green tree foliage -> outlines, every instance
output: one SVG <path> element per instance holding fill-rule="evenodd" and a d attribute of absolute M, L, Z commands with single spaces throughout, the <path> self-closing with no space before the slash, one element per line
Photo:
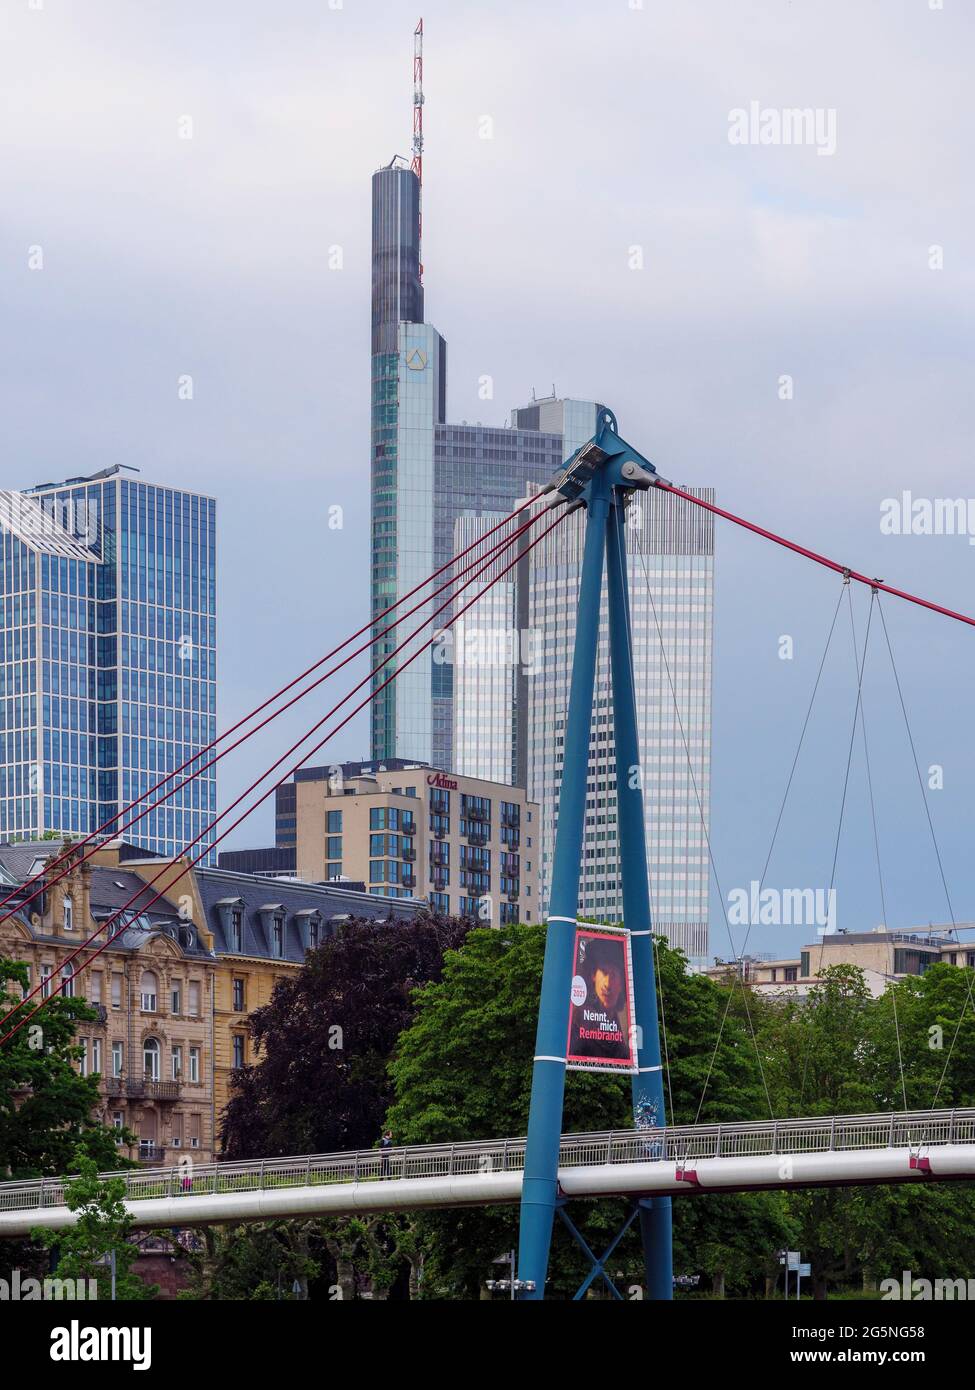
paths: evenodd
<path fill-rule="evenodd" d="M 442 980 L 418 991 L 416 1020 L 401 1038 L 390 1068 L 397 1094 L 388 1121 L 401 1143 L 425 1143 L 519 1135 L 526 1131 L 545 932 L 542 924 L 472 931 L 461 949 L 446 956 Z M 726 991 L 706 977 L 687 975 L 684 957 L 661 941 L 657 943 L 659 986 L 666 1022 L 673 1105 L 679 1123 L 694 1119 L 710 1067 L 704 1117 L 761 1114 L 764 1096 L 755 1049 L 741 1008 L 730 1008 L 717 1052 L 718 1024 L 730 1002 Z M 491 1272 L 491 1262 L 517 1243 L 517 1208 L 492 1207 L 417 1216 L 427 1252 L 423 1291 L 431 1296 L 476 1297 Z M 568 1132 L 631 1127 L 630 1079 L 571 1071 L 566 1078 L 564 1129 Z M 714 1272 L 724 1269 L 737 1281 L 756 1229 L 764 1228 L 766 1246 L 783 1239 L 779 1210 L 762 1199 L 748 1206 L 743 1235 L 737 1235 L 726 1208 L 715 1207 Z M 567 1297 L 579 1283 L 587 1267 L 565 1231 L 557 1225 L 553 1246 L 552 1293 Z M 593 1203 L 572 1208 L 594 1246 L 605 1244 L 626 1213 L 622 1203 Z M 642 1283 L 642 1263 L 635 1234 L 619 1248 L 618 1268 L 626 1285 Z M 700 1236 L 712 1198 L 694 1198 L 693 1227 Z M 674 1204 L 680 1241 L 683 1203 Z M 761 1001 L 748 1001 L 754 1014 Z"/>
<path fill-rule="evenodd" d="M 56 1276 L 60 1279 L 97 1280 L 99 1300 L 110 1299 L 112 1294 L 111 1269 L 107 1262 L 114 1254 L 116 1273 L 116 1299 L 126 1301 L 152 1299 L 158 1291 L 157 1286 L 147 1284 L 130 1270 L 139 1253 L 137 1247 L 128 1241 L 134 1223 L 124 1204 L 125 1182 L 120 1178 L 100 1179 L 96 1163 L 79 1147 L 72 1161 L 79 1175 L 64 1186 L 67 1207 L 77 1214 L 76 1224 L 60 1230 L 37 1228 L 32 1232 L 34 1240 L 58 1253 Z"/>
<path fill-rule="evenodd" d="M 462 942 L 469 924 L 442 917 L 430 916 L 408 921 L 351 920 L 317 950 L 309 953 L 303 970 L 276 986 L 271 1002 L 250 1016 L 250 1030 L 262 1060 L 233 1074 L 233 1095 L 223 1115 L 222 1134 L 225 1156 L 236 1159 L 373 1147 L 393 1093 L 386 1067 L 398 1035 L 413 1020 L 413 989 L 439 977 L 445 950 Z"/>
<path fill-rule="evenodd" d="M 41 1011 L 0 1049 L 0 1172 L 13 1179 L 57 1175 L 67 1172 L 78 1148 L 102 1170 L 129 1166 L 119 1155 L 116 1142 L 119 1133 L 106 1127 L 97 1116 L 102 1107 L 96 1074 L 81 1078 L 73 1065 L 81 1054 L 74 1041 L 78 1021 L 96 1019 L 96 1012 L 82 998 L 51 998 Z M 4 1014 L 20 1004 L 21 988 L 27 985 L 26 966 L 0 957 L 0 1005 Z M 4 1031 L 37 1005 L 36 998 L 21 1007 Z"/>

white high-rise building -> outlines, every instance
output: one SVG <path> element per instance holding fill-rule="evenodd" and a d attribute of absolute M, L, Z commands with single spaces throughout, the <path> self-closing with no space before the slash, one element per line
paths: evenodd
<path fill-rule="evenodd" d="M 710 810 L 711 682 L 713 614 L 713 518 L 710 514 L 669 494 L 652 490 L 632 498 L 627 517 L 628 567 L 638 723 L 653 924 L 693 960 L 708 954 L 708 857 L 705 831 Z M 535 671 L 527 677 L 527 727 L 515 780 L 524 779 L 532 799 L 540 802 L 539 893 L 543 908 L 547 901 L 554 849 L 585 518 L 580 510 L 526 555 L 518 581 L 527 585 L 528 623 L 534 638 Z M 579 914 L 610 923 L 622 918 L 607 608 L 604 583 L 592 722 Z M 695 494 L 712 501 L 712 489 L 692 489 Z"/>

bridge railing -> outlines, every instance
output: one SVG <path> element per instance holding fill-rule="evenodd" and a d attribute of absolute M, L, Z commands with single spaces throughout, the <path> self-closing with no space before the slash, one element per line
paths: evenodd
<path fill-rule="evenodd" d="M 903 1147 L 915 1150 L 946 1144 L 975 1144 L 975 1112 L 975 1108 L 864 1115 L 817 1117 L 563 1135 L 559 1157 L 561 1167 L 657 1162 L 685 1163 L 697 1160 Z M 126 1201 L 174 1198 L 186 1195 L 228 1194 L 337 1183 L 342 1184 L 521 1171 L 524 1165 L 525 1139 L 507 1139 L 294 1157 L 152 1169 L 140 1168 L 107 1175 L 122 1181 Z M 0 1211 L 40 1209 L 65 1205 L 64 1179 L 48 1179 L 0 1183 Z"/>

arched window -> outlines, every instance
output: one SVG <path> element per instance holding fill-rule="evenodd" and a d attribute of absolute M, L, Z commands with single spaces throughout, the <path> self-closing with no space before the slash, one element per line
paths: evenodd
<path fill-rule="evenodd" d="M 158 1081 L 160 1077 L 160 1059 L 161 1051 L 159 1041 L 154 1038 L 147 1038 L 143 1043 L 144 1061 L 144 1072 L 146 1080 Z"/>
<path fill-rule="evenodd" d="M 61 992 L 64 998 L 73 998 L 75 994 L 75 975 L 71 965 L 67 964 L 61 968 L 61 974 L 63 983 Z"/>
<path fill-rule="evenodd" d="M 140 988 L 140 1003 L 142 1011 L 155 1012 L 157 1007 L 157 979 L 154 972 L 145 969 L 142 974 Z"/>
<path fill-rule="evenodd" d="M 63 897 L 63 929 L 67 932 L 73 931 L 73 904 L 72 899 L 68 896 Z"/>

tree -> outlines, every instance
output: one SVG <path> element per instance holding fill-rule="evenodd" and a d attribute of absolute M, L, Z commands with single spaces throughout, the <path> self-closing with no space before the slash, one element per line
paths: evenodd
<path fill-rule="evenodd" d="M 222 1136 L 225 1156 L 236 1159 L 373 1147 L 394 1092 L 386 1067 L 398 1035 L 413 1020 L 413 989 L 440 977 L 445 950 L 462 942 L 469 923 L 432 915 L 406 921 L 351 920 L 307 958 L 301 972 L 277 985 L 270 1003 L 250 1016 L 250 1029 L 261 1061 L 233 1073 L 233 1095 L 223 1115 Z"/>
<path fill-rule="evenodd" d="M 34 1228 L 33 1238 L 48 1249 L 55 1248 L 58 1254 L 57 1278 L 79 1281 L 97 1280 L 99 1299 L 110 1299 L 112 1295 L 111 1258 L 115 1261 L 115 1293 L 118 1300 L 141 1300 L 154 1298 L 159 1287 L 147 1284 L 129 1270 L 139 1251 L 129 1240 L 134 1221 L 124 1204 L 125 1183 L 122 1178 L 100 1178 L 96 1164 L 80 1146 L 75 1152 L 73 1161 L 79 1175 L 65 1184 L 66 1206 L 78 1215 L 75 1224 L 60 1230 Z"/>
<path fill-rule="evenodd" d="M 68 1171 L 75 1152 L 82 1152 L 104 1170 L 129 1166 L 129 1161 L 119 1157 L 117 1146 L 118 1132 L 105 1126 L 99 1116 L 102 1105 L 96 1075 L 81 1077 L 73 1065 L 81 1054 L 74 1041 L 78 1021 L 95 1021 L 97 1014 L 83 999 L 58 996 L 47 1000 L 43 1010 L 0 1048 L 0 1170 L 12 1179 L 56 1175 Z M 0 958 L 0 1004 L 4 1013 L 20 1005 L 20 990 L 28 987 L 26 968 L 22 963 Z M 36 1004 L 31 1000 L 7 1023 L 5 1031 Z"/>
<path fill-rule="evenodd" d="M 401 1142 L 420 1144 L 525 1134 L 546 928 L 542 924 L 473 930 L 460 948 L 446 956 L 442 980 L 417 991 L 415 1022 L 401 1037 L 390 1067 L 397 1095 L 387 1120 Z M 715 1056 L 715 1039 L 728 999 L 726 991 L 705 976 L 688 976 L 684 957 L 662 940 L 657 942 L 658 988 L 666 1019 L 673 1108 L 679 1121 L 694 1119 L 710 1065 L 711 1078 L 704 1104 L 707 1118 L 760 1115 L 763 1095 L 755 1050 L 738 1013 L 731 1009 Z M 424 1292 L 432 1296 L 477 1298 L 493 1261 L 517 1243 L 518 1211 L 513 1207 L 488 1207 L 418 1215 L 416 1221 L 425 1249 Z M 567 1132 L 632 1127 L 630 1079 L 597 1073 L 571 1072 L 566 1077 L 564 1128 Z M 569 1297 L 588 1268 L 565 1230 L 556 1223 L 551 1268 L 552 1294 Z M 593 1202 L 577 1212 L 593 1245 L 606 1244 L 624 1216 L 619 1202 Z M 636 1234 L 631 1232 L 613 1260 L 627 1283 L 643 1283 L 642 1259 Z M 765 1243 L 773 1249 L 782 1229 L 776 1212 L 766 1223 Z M 737 1238 L 726 1220 L 718 1234 L 729 1261 Z M 760 1238 L 753 1227 L 737 1243 L 742 1252 Z M 677 1201 L 675 1209 L 678 1249 L 684 1205 Z M 697 1213 L 697 1230 L 709 1220 Z M 754 1208 L 757 1226 L 764 1209 Z"/>

